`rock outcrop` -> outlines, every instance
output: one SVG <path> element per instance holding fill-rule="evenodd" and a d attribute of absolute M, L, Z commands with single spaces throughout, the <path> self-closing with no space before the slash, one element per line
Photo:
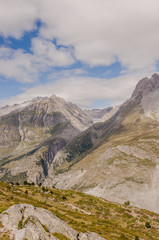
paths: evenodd
<path fill-rule="evenodd" d="M 28 239 L 29 240 L 53 240 L 60 239 L 55 236 L 66 237 L 71 240 L 105 240 L 95 233 L 78 233 L 73 229 L 67 225 L 64 221 L 61 220 L 52 213 L 50 211 L 27 204 L 18 204 L 12 206 L 7 210 L 0 215 L 0 220 L 3 226 L 0 228 L 0 232 L 7 232 L 11 239 L 20 240 Z"/>

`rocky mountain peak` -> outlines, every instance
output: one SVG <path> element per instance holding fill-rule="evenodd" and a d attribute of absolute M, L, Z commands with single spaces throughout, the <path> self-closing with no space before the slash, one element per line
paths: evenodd
<path fill-rule="evenodd" d="M 159 89 L 159 74 L 155 73 L 149 78 L 144 78 L 137 83 L 139 84 L 137 84 L 135 89 L 132 95 L 132 98 L 135 98 L 139 96 L 140 94 L 143 97 L 147 95 L 151 92 L 153 92 Z"/>

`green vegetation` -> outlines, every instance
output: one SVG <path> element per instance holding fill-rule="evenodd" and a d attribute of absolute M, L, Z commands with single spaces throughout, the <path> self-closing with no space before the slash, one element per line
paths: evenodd
<path fill-rule="evenodd" d="M 124 204 L 125 206 L 129 206 L 130 205 L 130 201 L 126 201 Z"/>
<path fill-rule="evenodd" d="M 27 191 L 26 189 L 25 194 L 28 194 L 28 190 Z"/>
<path fill-rule="evenodd" d="M 10 240 L 10 238 L 8 234 L 4 233 L 0 236 L 0 239 L 3 240 Z M 25 240 L 25 239 L 24 238 L 24 240 Z M 26 240 L 27 240 L 27 239 L 26 238 Z"/>
<path fill-rule="evenodd" d="M 25 203 L 31 204 L 36 207 L 42 207 L 52 212 L 61 219 L 78 232 L 95 232 L 108 240 L 124 239 L 135 240 L 141 239 L 148 240 L 155 240 L 159 239 L 159 215 L 146 210 L 141 210 L 128 205 L 129 206 L 122 205 L 108 201 L 82 193 L 69 190 L 60 190 L 53 188 L 49 189 L 44 187 L 24 185 L 14 185 L 0 182 L 0 214 L 14 204 Z M 28 219 L 24 222 L 23 217 L 19 222 L 18 227 L 20 229 L 26 225 L 26 221 L 33 221 L 32 219 Z M 56 237 L 61 240 L 68 240 L 65 236 L 60 235 L 56 233 Z M 145 224 L 147 222 L 151 223 L 151 228 L 147 228 Z M 8 238 L 2 238 L 0 232 L 0 239 L 10 239 Z M 30 194 L 25 194 L 27 190 Z M 8 237 L 7 235 L 3 237 Z"/>
<path fill-rule="evenodd" d="M 146 222 L 145 224 L 146 228 L 151 228 L 151 226 L 150 222 Z"/>
<path fill-rule="evenodd" d="M 70 239 L 63 235 L 64 234 L 56 233 L 51 234 L 60 240 L 70 240 Z"/>
<path fill-rule="evenodd" d="M 10 171 L 4 175 L 1 179 L 3 181 L 8 182 L 12 182 L 18 184 L 16 185 L 20 184 L 18 183 L 23 184 L 25 178 L 26 180 L 27 178 L 27 172 L 23 172 L 16 175 L 15 176 L 11 175 L 11 171 Z"/>

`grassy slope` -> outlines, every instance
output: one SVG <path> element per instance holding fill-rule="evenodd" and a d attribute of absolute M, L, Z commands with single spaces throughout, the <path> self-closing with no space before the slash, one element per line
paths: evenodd
<path fill-rule="evenodd" d="M 108 240 L 113 239 L 135 239 L 135 236 L 139 236 L 139 239 L 143 239 L 148 240 L 152 239 L 156 240 L 159 239 L 159 215 L 145 210 L 141 210 L 130 206 L 126 206 L 111 202 L 78 192 L 67 190 L 48 189 L 48 191 L 43 191 L 42 187 L 28 186 L 14 186 L 1 182 L 0 183 L 0 213 L 7 209 L 10 205 L 21 203 L 26 203 L 31 204 L 38 207 L 42 207 L 51 211 L 73 228 L 79 232 L 83 232 L 90 231 L 95 232 L 102 236 Z M 147 229 L 144 224 L 149 221 L 151 225 L 151 228 Z M 7 239 L 7 236 L 3 235 L 3 238 L 1 234 L 1 239 Z M 28 189 L 28 194 L 24 193 Z"/>

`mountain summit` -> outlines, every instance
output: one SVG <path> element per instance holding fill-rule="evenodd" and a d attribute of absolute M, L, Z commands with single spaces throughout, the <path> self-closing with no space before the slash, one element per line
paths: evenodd
<path fill-rule="evenodd" d="M 132 95 L 132 97 L 137 97 L 140 93 L 143 98 L 145 96 L 152 92 L 159 90 L 159 74 L 155 73 L 149 78 L 144 78 L 141 80 L 139 82 L 136 86 L 136 87 Z"/>

